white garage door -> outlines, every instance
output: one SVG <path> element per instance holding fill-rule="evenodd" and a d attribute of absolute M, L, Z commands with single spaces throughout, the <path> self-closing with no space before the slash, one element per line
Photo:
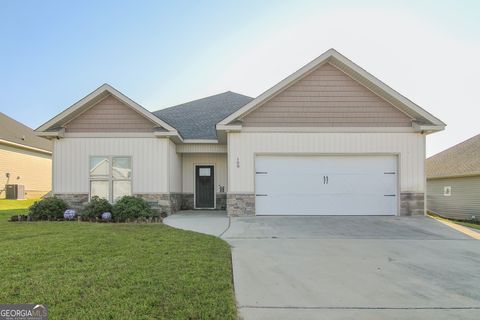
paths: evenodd
<path fill-rule="evenodd" d="M 255 204 L 257 215 L 396 215 L 397 207 L 397 158 L 393 156 L 256 156 L 255 191 L 256 195 Z"/>

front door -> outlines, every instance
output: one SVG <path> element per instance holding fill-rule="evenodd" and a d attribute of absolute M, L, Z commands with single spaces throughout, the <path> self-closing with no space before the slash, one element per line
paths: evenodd
<path fill-rule="evenodd" d="M 195 168 L 195 208 L 215 208 L 215 198 L 214 165 L 197 165 Z"/>

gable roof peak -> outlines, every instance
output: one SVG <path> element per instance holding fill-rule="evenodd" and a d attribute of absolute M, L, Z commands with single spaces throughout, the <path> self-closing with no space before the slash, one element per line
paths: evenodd
<path fill-rule="evenodd" d="M 388 101 L 393 105 L 403 112 L 413 116 L 417 122 L 418 130 L 431 132 L 443 130 L 446 124 L 394 90 L 334 49 L 331 48 L 304 66 L 263 93 L 246 105 L 227 117 L 219 123 L 220 126 L 229 124 L 260 106 L 302 78 L 326 63 L 329 63 L 369 89 L 369 90 Z"/>
<path fill-rule="evenodd" d="M 177 133 L 176 129 L 163 121 L 154 115 L 149 111 L 116 89 L 108 83 L 104 83 L 96 89 L 53 118 L 48 121 L 35 130 L 40 136 L 42 132 L 46 132 L 61 128 L 66 123 L 77 116 L 85 110 L 93 106 L 101 100 L 109 95 L 111 95 L 131 108 L 142 116 L 150 120 L 154 124 L 165 129 L 170 132 Z"/>

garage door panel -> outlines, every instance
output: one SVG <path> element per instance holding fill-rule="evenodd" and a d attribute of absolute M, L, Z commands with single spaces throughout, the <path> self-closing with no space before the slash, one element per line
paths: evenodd
<path fill-rule="evenodd" d="M 397 190 L 396 157 L 392 156 L 310 156 L 306 157 L 296 156 L 257 156 L 256 161 L 256 211 L 258 215 L 396 215 L 397 201 Z"/>

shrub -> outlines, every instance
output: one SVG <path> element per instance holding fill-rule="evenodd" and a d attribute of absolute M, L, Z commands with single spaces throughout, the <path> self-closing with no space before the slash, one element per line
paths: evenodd
<path fill-rule="evenodd" d="M 45 220 L 49 217 L 56 218 L 54 219 L 59 219 L 63 218 L 64 211 L 68 208 L 67 203 L 62 199 L 55 197 L 48 197 L 36 202 L 33 205 L 29 207 L 29 213 L 32 218 L 36 220 Z"/>
<path fill-rule="evenodd" d="M 105 199 L 97 197 L 99 196 L 94 196 L 94 198 L 93 196 L 88 204 L 87 204 L 82 212 L 82 216 L 89 218 L 94 218 L 101 217 L 101 214 L 105 212 L 111 212 L 112 210 L 112 205 Z"/>
<path fill-rule="evenodd" d="M 146 218 L 154 216 L 154 213 L 151 208 L 149 204 L 143 199 L 138 197 L 130 196 L 124 196 L 115 203 L 112 211 L 114 218 L 123 221 L 127 219 Z"/>

